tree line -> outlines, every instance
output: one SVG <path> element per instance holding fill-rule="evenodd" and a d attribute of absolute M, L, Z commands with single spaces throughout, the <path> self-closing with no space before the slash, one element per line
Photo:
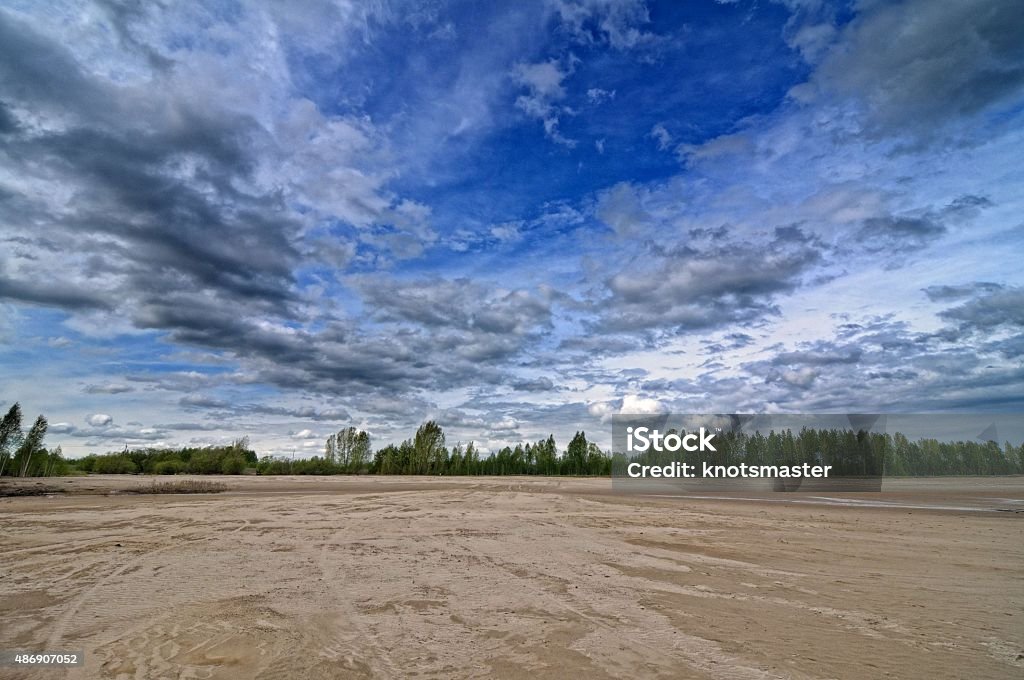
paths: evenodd
<path fill-rule="evenodd" d="M 228 445 L 171 449 L 161 448 L 144 448 L 104 454 L 90 454 L 71 462 L 77 470 L 88 473 L 105 474 L 151 474 L 162 475 L 185 474 L 242 474 L 257 464 L 257 454 L 249 446 L 248 439 L 243 437 Z"/>
<path fill-rule="evenodd" d="M 579 430 L 562 452 L 553 435 L 535 442 L 506 446 L 490 455 L 482 455 L 473 442 L 448 446 L 443 428 L 434 420 L 422 424 L 411 438 L 373 450 L 369 433 L 350 426 L 328 436 L 322 455 L 297 459 L 269 456 L 258 457 L 244 436 L 228 445 L 200 447 L 128 449 L 74 459 L 65 458 L 59 446 L 49 450 L 43 446 L 48 420 L 41 414 L 25 433 L 20 405 L 15 402 L 0 422 L 0 476 L 55 476 L 78 473 L 123 474 L 194 474 L 329 475 L 346 474 L 421 475 L 558 475 L 609 476 L 627 462 L 625 455 L 605 452 Z M 902 434 L 855 432 L 851 430 L 802 428 L 798 433 L 790 430 L 749 433 L 726 432 L 715 438 L 718 452 L 709 458 L 706 454 L 641 454 L 627 460 L 658 465 L 674 460 L 696 463 L 702 458 L 713 464 L 831 464 L 835 475 L 870 475 L 915 476 L 1024 474 L 1024 447 L 987 441 L 942 441 L 926 438 L 912 441 Z"/>
<path fill-rule="evenodd" d="M 398 444 L 389 444 L 373 452 L 368 433 L 353 427 L 345 428 L 327 438 L 323 455 L 296 460 L 267 456 L 261 458 L 256 468 L 258 474 L 361 474 L 459 476 L 466 475 L 568 475 L 609 476 L 611 472 L 611 457 L 587 439 L 584 432 L 577 432 L 564 452 L 560 452 L 552 435 L 537 442 L 506 446 L 488 457 L 481 454 L 472 441 L 464 445 L 460 442 L 449 448 L 442 427 L 434 421 L 428 421 L 419 427 L 414 436 Z"/>

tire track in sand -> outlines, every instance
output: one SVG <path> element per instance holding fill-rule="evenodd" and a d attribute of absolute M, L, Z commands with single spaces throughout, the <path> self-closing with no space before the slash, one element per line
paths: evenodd
<path fill-rule="evenodd" d="M 116 569 L 100 579 L 76 597 L 60 617 L 47 640 L 46 647 L 50 649 L 57 649 L 63 638 L 68 625 L 91 595 L 108 583 L 153 556 L 181 546 L 177 541 L 166 545 L 146 551 L 129 560 Z M 217 539 L 216 535 L 186 541 L 193 543 Z M 182 529 L 189 524 L 166 530 L 159 535 L 167 535 Z M 250 524 L 248 520 L 242 520 L 243 524 L 228 533 L 234 533 L 240 531 Z"/>
<path fill-rule="evenodd" d="M 335 605 L 341 612 L 352 633 L 346 640 L 347 645 L 352 652 L 360 650 L 368 653 L 363 660 L 372 671 L 372 677 L 402 678 L 406 674 L 396 667 L 385 650 L 381 646 L 374 635 L 359 623 L 360 613 L 353 605 L 349 596 L 336 583 L 337 574 L 343 573 L 340 569 L 336 573 L 329 569 L 328 551 L 331 546 L 343 546 L 336 539 L 346 532 L 343 530 L 332 533 L 323 542 L 317 554 L 316 563 L 323 580 L 327 585 Z"/>

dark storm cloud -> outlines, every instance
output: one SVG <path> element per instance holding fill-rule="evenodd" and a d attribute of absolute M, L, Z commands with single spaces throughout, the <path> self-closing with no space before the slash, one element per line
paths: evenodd
<path fill-rule="evenodd" d="M 137 0 L 99 0 L 96 4 L 106 15 L 118 38 L 120 44 L 124 49 L 143 55 L 152 69 L 163 70 L 171 67 L 174 62 L 160 54 L 147 44 L 136 37 L 134 25 L 146 16 L 147 3 Z"/>
<path fill-rule="evenodd" d="M 265 131 L 246 116 L 212 114 L 181 105 L 170 115 L 156 114 L 107 126 L 103 115 L 88 117 L 87 126 L 19 137 L 6 151 L 12 164 L 41 166 L 78 189 L 73 210 L 56 215 L 44 206 L 26 204 L 18 222 L 51 224 L 46 236 L 79 253 L 77 279 L 56 291 L 28 281 L 50 280 L 22 263 L 20 281 L 4 278 L 0 293 L 19 300 L 60 306 L 73 310 L 88 307 L 119 309 L 139 328 L 168 332 L 173 341 L 220 349 L 261 362 L 260 378 L 280 385 L 332 389 L 353 382 L 399 388 L 429 383 L 430 356 L 444 345 L 432 346 L 423 338 L 365 339 L 343 344 L 329 332 L 313 333 L 300 329 L 292 271 L 300 259 L 294 243 L 299 224 L 284 214 L 280 196 L 240 190 L 249 181 L 255 162 L 250 156 L 265 140 Z M 9 67 L 4 74 L 22 97 L 51 103 L 57 92 L 27 75 L 53 77 L 46 62 L 62 64 L 61 85 L 69 110 L 87 113 L 116 93 L 87 81 L 74 62 L 57 47 L 26 31 L 17 31 L 22 60 L 29 60 L 24 72 Z M 528 307 L 511 294 L 476 313 L 473 326 L 492 335 L 517 332 L 515 317 L 504 312 Z M 461 348 L 467 355 L 500 357 L 519 346 L 495 337 Z M 278 316 L 277 324 L 257 323 Z M 40 55 L 28 59 L 23 51 Z M 461 343 L 450 337 L 450 347 Z"/>
<path fill-rule="evenodd" d="M 396 325 L 372 335 L 354 330 L 346 334 L 327 332 L 314 333 L 286 326 L 279 327 L 221 316 L 214 310 L 177 311 L 179 306 L 172 304 L 161 308 L 161 325 L 174 325 L 173 338 L 179 341 L 221 348 L 247 360 L 248 382 L 261 382 L 324 394 L 350 394 L 357 386 L 362 397 L 367 392 L 394 395 L 412 389 L 428 388 L 445 389 L 465 384 L 499 384 L 505 381 L 504 368 L 480 365 L 481 361 L 496 361 L 522 350 L 524 338 L 514 335 L 505 336 L 469 331 L 427 331 L 417 326 L 401 327 Z"/>
<path fill-rule="evenodd" d="M 907 250 L 920 248 L 946 233 L 946 226 L 926 217 L 906 217 L 888 216 L 870 218 L 866 220 L 857 235 L 866 250 L 870 252 Z"/>
<path fill-rule="evenodd" d="M 551 305 L 540 297 L 523 290 L 506 290 L 465 279 L 449 280 L 439 279 L 400 281 L 375 276 L 353 279 L 363 298 L 370 317 L 395 329 L 394 337 L 399 339 L 422 357 L 437 357 L 441 364 L 452 362 L 441 358 L 445 356 L 456 361 L 449 368 L 457 368 L 460 362 L 493 363 L 512 357 L 551 330 Z"/>
<path fill-rule="evenodd" d="M 948 233 L 952 227 L 967 224 L 984 210 L 994 205 L 987 197 L 965 194 L 940 207 L 932 207 L 904 215 L 881 215 L 866 219 L 854 236 L 865 252 L 873 254 L 886 252 L 899 253 L 922 249 Z M 892 266 L 901 266 L 902 260 L 892 262 Z"/>
<path fill-rule="evenodd" d="M 19 126 L 3 149 L 5 166 L 45 182 L 56 182 L 71 193 L 63 203 L 47 204 L 39 196 L 3 202 L 6 224 L 27 247 L 57 247 L 62 262 L 23 259 L 8 264 L 0 282 L 0 297 L 76 311 L 92 309 L 113 311 L 138 327 L 167 333 L 172 341 L 219 349 L 256 361 L 257 380 L 312 389 L 335 389 L 353 382 L 399 388 L 430 383 L 429 364 L 440 347 L 421 338 L 376 339 L 358 336 L 348 345 L 328 329 L 314 333 L 301 327 L 309 320 L 301 310 L 293 272 L 302 260 L 296 245 L 300 224 L 286 212 L 280 193 L 254 191 L 253 174 L 259 155 L 277 153 L 265 129 L 248 116 L 217 109 L 215 102 L 190 101 L 151 90 L 152 102 L 140 98 L 136 92 L 87 75 L 62 47 L 0 14 L 0 77 L 8 95 L 17 99 L 21 116 L 33 108 L 59 112 L 66 124 L 35 129 Z M 513 294 L 478 312 L 474 324 L 492 335 L 517 331 L 506 311 L 520 306 Z M 498 357 L 512 350 L 495 337 L 490 344 L 478 342 L 463 351 Z"/>
<path fill-rule="evenodd" d="M 867 378 L 873 380 L 896 381 L 905 382 L 915 380 L 920 376 L 918 372 L 902 369 L 893 369 L 891 370 L 879 370 L 869 371 L 865 374 Z"/>
<path fill-rule="evenodd" d="M 100 92 L 86 82 L 76 61 L 67 50 L 40 35 L 27 24 L 16 19 L 6 12 L 0 12 L 0 84 L 9 101 L 24 103 L 41 103 L 48 106 L 57 105 L 64 109 L 64 102 L 85 107 L 91 111 L 103 108 L 103 98 Z"/>
<path fill-rule="evenodd" d="M 318 409 L 311 407 L 291 407 L 249 403 L 237 403 L 200 394 L 193 394 L 182 397 L 179 401 L 179 405 L 187 409 L 202 411 L 215 411 L 226 416 L 259 415 L 279 416 L 318 421 L 344 421 L 350 419 L 350 414 L 344 408 L 336 408 Z"/>
<path fill-rule="evenodd" d="M 283 213 L 281 196 L 244 190 L 256 164 L 252 154 L 266 143 L 266 132 L 251 118 L 172 98 L 153 88 L 145 98 L 139 92 L 87 75 L 65 48 L 0 13 L 0 84 L 18 103 L 18 115 L 33 119 L 37 111 L 57 117 L 60 125 L 19 125 L 3 147 L 3 159 L 7 169 L 58 187 L 67 194 L 63 201 L 46 202 L 44 196 L 4 198 L 4 231 L 13 229 L 24 246 L 55 252 L 44 261 L 24 256 L 8 262 L 0 283 L 0 297 L 75 311 L 92 309 L 116 312 L 139 328 L 170 332 L 179 341 L 249 352 L 273 354 L 282 351 L 282 342 L 240 320 L 274 313 L 288 315 L 297 299 L 292 272 L 300 259 L 294 243 L 299 224 Z"/>
<path fill-rule="evenodd" d="M 216 431 L 223 427 L 223 423 L 178 422 L 180 423 L 174 423 L 158 424 L 154 426 L 157 430 L 178 431 Z"/>
<path fill-rule="evenodd" d="M 1000 0 L 967 0 L 951 3 L 916 0 L 910 2 L 865 4 L 858 16 L 843 29 L 839 45 L 824 58 L 813 80 L 820 87 L 861 98 L 867 111 L 870 130 L 877 134 L 904 134 L 928 138 L 947 125 L 1008 101 L 1024 87 L 1024 14 L 1017 3 Z"/>
<path fill-rule="evenodd" d="M 990 293 L 1001 290 L 1003 286 L 997 283 L 985 282 L 975 282 L 973 283 L 954 285 L 942 285 L 930 286 L 923 291 L 930 300 L 935 301 L 955 300 L 971 297 L 981 293 Z"/>
<path fill-rule="evenodd" d="M 141 384 L 153 389 L 181 392 L 193 393 L 202 388 L 208 386 L 213 382 L 223 382 L 229 377 L 223 375 L 202 373 L 194 371 L 176 371 L 151 374 L 130 373 L 126 375 L 124 379 L 129 382 Z"/>
<path fill-rule="evenodd" d="M 596 333 L 595 334 L 574 336 L 561 341 L 558 349 L 581 352 L 588 355 L 596 355 L 601 356 L 615 354 L 620 354 L 652 348 L 654 344 L 653 340 L 640 334 L 636 336 L 624 334 Z"/>
<path fill-rule="evenodd" d="M 124 286 L 144 298 L 171 290 L 214 290 L 226 300 L 255 300 L 279 303 L 293 298 L 291 270 L 298 256 L 289 236 L 296 228 L 287 218 L 274 216 L 281 212 L 278 201 L 272 197 L 253 198 L 230 189 L 231 181 L 248 172 L 237 145 L 224 142 L 232 136 L 218 123 L 196 119 L 187 123 L 190 132 L 165 136 L 93 130 L 77 130 L 23 138 L 7 149 L 15 162 L 47 164 L 79 190 L 73 216 L 56 216 L 42 212 L 22 217 L 27 222 L 45 219 L 60 230 L 66 246 L 80 246 L 100 257 L 120 250 Z M 179 156 L 200 157 L 207 166 L 203 178 L 194 178 L 194 186 L 165 171 Z M 124 291 L 106 289 L 109 307 L 122 298 Z"/>
<path fill-rule="evenodd" d="M 451 328 L 490 334 L 505 334 L 524 335 L 550 324 L 551 310 L 545 301 L 524 291 L 494 291 L 467 279 L 446 280 L 438 279 L 404 282 L 375 277 L 357 280 L 357 284 L 374 317 L 383 321 L 410 321 L 425 327 Z"/>
<path fill-rule="evenodd" d="M 819 366 L 833 364 L 855 364 L 859 362 L 864 351 L 858 346 L 840 345 L 827 341 L 819 341 L 807 344 L 805 348 L 797 351 L 783 352 L 778 354 L 772 359 L 772 363 L 779 365 Z"/>
<path fill-rule="evenodd" d="M 666 249 L 664 253 L 643 258 L 635 267 L 623 270 L 606 281 L 608 297 L 601 302 L 600 319 L 594 326 L 602 330 L 623 332 L 656 328 L 674 334 L 755 322 L 778 313 L 774 300 L 776 295 L 793 291 L 800 285 L 802 277 L 822 261 L 822 254 L 817 243 L 795 229 L 775 230 L 773 237 L 765 243 L 755 244 L 739 241 L 723 242 L 702 250 L 689 247 Z"/>
<path fill-rule="evenodd" d="M 223 409 L 230 408 L 230 403 L 224 400 L 217 399 L 201 395 L 188 395 L 179 399 L 179 405 L 188 408 L 193 408 L 202 410 L 209 409 Z"/>
<path fill-rule="evenodd" d="M 969 219 L 977 216 L 984 209 L 992 207 L 994 204 L 988 197 L 975 195 L 966 194 L 955 199 L 951 202 L 942 210 L 942 214 L 948 217 L 959 219 Z"/>
<path fill-rule="evenodd" d="M 1024 288 L 1011 287 L 993 290 L 989 289 L 976 297 L 955 307 L 940 312 L 940 317 L 956 323 L 961 330 L 970 331 L 987 332 L 1002 328 L 1009 329 L 1019 329 L 1024 327 Z"/>
<path fill-rule="evenodd" d="M 351 416 L 346 410 L 341 408 L 317 409 L 311 407 L 289 408 L 253 404 L 242 407 L 244 412 L 266 415 L 284 416 L 317 421 L 338 422 L 348 421 Z"/>
<path fill-rule="evenodd" d="M 5 135 L 15 132 L 19 127 L 16 119 L 3 101 L 0 101 L 0 135 Z"/>
<path fill-rule="evenodd" d="M 91 384 L 86 386 L 83 391 L 88 394 L 116 394 L 129 393 L 135 390 L 132 386 L 115 383 L 107 383 L 103 384 Z"/>
<path fill-rule="evenodd" d="M 745 333 L 736 332 L 727 334 L 721 341 L 707 343 L 704 347 L 705 352 L 711 354 L 735 350 L 751 345 L 754 341 L 753 337 Z"/>
<path fill-rule="evenodd" d="M 1011 360 L 1018 360 L 1024 356 L 1024 332 L 1007 338 L 999 339 L 985 342 L 982 347 L 987 351 L 1001 355 Z"/>
<path fill-rule="evenodd" d="M 18 26 L 18 49 L 25 66 L 6 69 L 5 77 L 23 99 L 57 107 L 57 88 L 66 94 L 61 103 L 85 122 L 59 131 L 22 135 L 6 151 L 12 165 L 42 166 L 77 190 L 73 210 L 57 211 L 39 203 L 23 202 L 15 222 L 50 224 L 46 237 L 80 253 L 69 274 L 77 277 L 60 293 L 25 282 L 45 279 L 24 260 L 19 264 L 20 281 L 6 281 L 2 290 L 8 297 L 75 310 L 90 306 L 119 310 L 138 328 L 167 332 L 172 341 L 229 351 L 232 355 L 252 359 L 258 379 L 285 387 L 332 390 L 354 384 L 394 391 L 425 386 L 452 386 L 472 377 L 495 383 L 502 379 L 495 371 L 474 369 L 470 362 L 496 362 L 521 351 L 525 343 L 551 326 L 548 303 L 522 291 L 494 291 L 472 281 L 431 281 L 405 285 L 379 278 L 360 287 L 375 319 L 404 326 L 382 338 L 355 331 L 343 337 L 329 329 L 306 330 L 292 273 L 302 259 L 295 243 L 300 224 L 285 214 L 280 195 L 241 190 L 251 182 L 256 153 L 270 145 L 266 131 L 247 116 L 217 113 L 174 101 L 173 115 L 149 106 L 115 123 L 99 103 L 109 101 L 114 109 L 124 93 L 85 78 L 75 61 L 60 48 Z M 60 63 L 62 81 L 56 89 L 38 80 L 52 77 L 46 63 Z"/>
<path fill-rule="evenodd" d="M 96 295 L 76 290 L 76 286 L 68 282 L 48 280 L 28 281 L 14 280 L 0 274 L 0 299 L 22 302 L 45 306 L 50 306 L 74 309 L 108 309 L 112 307 L 111 303 Z"/>
<path fill-rule="evenodd" d="M 551 379 L 543 377 L 532 379 L 515 381 L 510 385 L 514 390 L 522 392 L 537 392 L 550 391 L 556 388 Z"/>
<path fill-rule="evenodd" d="M 767 392 L 752 393 L 742 384 L 733 385 L 737 402 L 747 399 L 752 406 L 759 400 L 789 405 L 790 410 L 812 411 L 842 409 L 844 404 L 856 403 L 866 409 L 874 408 L 907 411 L 945 409 L 954 404 L 959 408 L 987 408 L 1004 409 L 1024 406 L 1024 374 L 1019 366 L 1008 364 L 1024 346 L 1021 334 L 990 342 L 964 342 L 974 332 L 989 333 L 996 329 L 1010 330 L 1023 324 L 1019 314 L 1005 313 L 1019 303 L 1018 298 L 997 293 L 985 294 L 939 315 L 957 323 L 937 332 L 922 333 L 912 330 L 906 323 L 887 317 L 868 318 L 859 323 L 843 323 L 836 327 L 834 340 L 823 339 L 801 344 L 792 349 L 781 348 L 769 359 L 743 363 L 740 368 L 751 378 L 764 375 Z M 711 371 L 701 379 L 711 393 L 721 394 L 728 386 Z"/>

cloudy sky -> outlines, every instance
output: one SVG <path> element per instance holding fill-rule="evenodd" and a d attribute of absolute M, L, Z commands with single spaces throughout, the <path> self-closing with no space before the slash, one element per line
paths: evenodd
<path fill-rule="evenodd" d="M 531 2 L 45 2 L 1 0 L 0 16 L 0 399 L 51 418 L 49 442 L 75 454 L 132 446 L 222 442 L 247 433 L 260 453 L 317 452 L 328 432 L 352 424 L 371 431 L 375 445 L 404 438 L 424 419 L 436 418 L 454 441 L 473 439 L 489 449 L 554 433 L 563 446 L 576 428 L 610 442 L 610 414 L 622 412 L 1024 411 L 1024 12 L 1007 0 L 714 1 L 550 0 Z"/>

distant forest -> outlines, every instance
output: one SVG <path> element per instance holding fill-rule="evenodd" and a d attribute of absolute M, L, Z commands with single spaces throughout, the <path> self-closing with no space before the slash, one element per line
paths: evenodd
<path fill-rule="evenodd" d="M 27 432 L 23 430 L 21 406 L 14 404 L 0 422 L 0 476 L 44 477 L 86 473 L 111 474 L 235 474 L 292 475 L 388 474 L 403 475 L 553 475 L 608 476 L 627 460 L 622 454 L 611 455 L 587 440 L 584 432 L 577 432 L 564 451 L 559 449 L 553 435 L 535 442 L 504 447 L 492 455 L 481 455 L 472 442 L 448 447 L 442 427 L 433 421 L 422 424 L 411 439 L 372 450 L 370 435 L 351 426 L 327 437 L 322 455 L 297 459 L 257 455 L 244 437 L 222 446 L 171 448 L 145 448 L 90 455 L 76 459 L 65 458 L 59 446 L 51 450 L 43 446 L 48 422 L 41 414 Z M 827 462 L 836 466 L 836 474 L 870 473 L 882 467 L 886 476 L 995 475 L 1024 474 L 1024 446 L 978 441 L 942 442 L 932 438 L 912 441 L 900 433 L 882 434 L 805 428 L 796 433 L 789 430 L 754 435 L 727 433 L 717 440 L 719 452 L 710 462 L 717 464 L 791 464 Z M 653 464 L 674 459 L 688 461 L 699 454 L 664 457 L 645 455 L 630 459 Z"/>
<path fill-rule="evenodd" d="M 553 435 L 536 443 L 505 448 L 490 456 L 481 456 L 474 444 L 447 446 L 443 430 L 436 422 L 431 421 L 422 425 L 411 439 L 373 451 L 368 434 L 353 428 L 347 428 L 328 437 L 323 455 L 304 458 L 258 456 L 248 446 L 247 440 L 241 439 L 228 446 L 176 449 L 148 448 L 88 456 L 67 462 L 79 471 L 96 473 L 197 474 L 238 474 L 254 472 L 261 475 L 333 475 L 350 474 L 441 475 L 565 475 L 610 476 L 612 458 L 586 439 L 584 432 L 578 432 L 564 452 L 558 451 Z"/>

